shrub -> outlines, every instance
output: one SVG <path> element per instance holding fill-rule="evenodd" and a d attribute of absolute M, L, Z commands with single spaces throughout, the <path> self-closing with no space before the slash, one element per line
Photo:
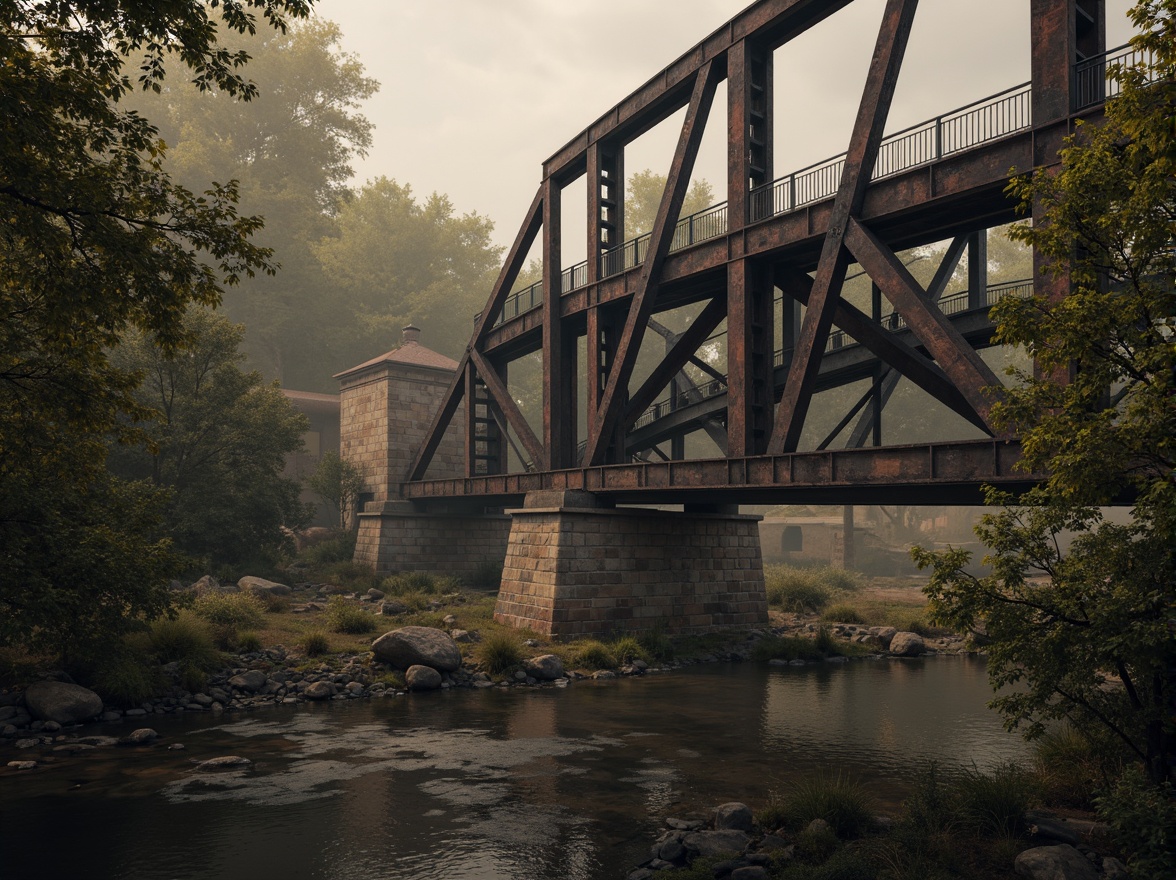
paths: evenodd
<path fill-rule="evenodd" d="M 822 566 L 813 570 L 813 575 L 822 585 L 831 590 L 845 592 L 856 592 L 862 588 L 862 576 L 856 571 L 830 566 Z"/>
<path fill-rule="evenodd" d="M 1122 772 L 1123 764 L 1119 746 L 1107 736 L 1092 737 L 1097 731 L 1082 732 L 1066 722 L 1047 732 L 1034 742 L 1036 772 L 1043 798 L 1048 805 L 1092 809 L 1096 790 L 1105 787 Z"/>
<path fill-rule="evenodd" d="M 829 589 L 823 585 L 811 570 L 794 568 L 780 565 L 773 565 L 765 568 L 765 585 L 769 604 L 779 607 L 785 611 L 796 613 L 813 613 L 821 611 L 829 602 L 831 597 Z"/>
<path fill-rule="evenodd" d="M 382 582 L 380 588 L 387 594 L 397 596 L 412 594 L 434 595 L 438 592 L 436 578 L 428 573 L 420 572 L 404 572 L 385 578 Z"/>
<path fill-rule="evenodd" d="M 323 655 L 329 652 L 330 648 L 329 637 L 321 630 L 310 630 L 303 635 L 300 641 L 301 647 L 308 657 L 315 657 Z"/>
<path fill-rule="evenodd" d="M 822 621 L 862 625 L 866 623 L 865 619 L 857 609 L 846 603 L 837 603 L 825 609 L 821 616 Z"/>
<path fill-rule="evenodd" d="M 840 842 L 836 833 L 829 828 L 815 828 L 811 830 L 806 829 L 797 834 L 794 853 L 797 859 L 813 864 L 819 864 L 828 860 L 838 848 Z"/>
<path fill-rule="evenodd" d="M 612 669 L 618 665 L 617 661 L 608 647 L 599 641 L 590 639 L 582 642 L 578 647 L 575 653 L 575 665 L 590 669 Z"/>
<path fill-rule="evenodd" d="M 212 624 L 228 625 L 238 627 L 261 627 L 264 622 L 264 604 L 253 592 L 222 593 L 218 592 L 209 592 L 195 600 L 193 607 L 195 614 Z"/>
<path fill-rule="evenodd" d="M 775 799 L 777 822 L 796 828 L 803 828 L 816 818 L 824 819 L 839 838 L 860 836 L 867 831 L 872 821 L 874 801 L 860 783 L 840 773 L 830 775 L 819 775 L 798 781 L 783 795 Z"/>
<path fill-rule="evenodd" d="M 827 626 L 821 625 L 818 630 L 814 642 L 815 649 L 825 656 L 837 653 L 837 644 L 831 632 Z"/>
<path fill-rule="evenodd" d="M 523 659 L 522 647 L 515 636 L 507 632 L 497 632 L 489 635 L 478 645 L 477 654 L 479 660 L 490 674 L 500 674 L 510 671 L 519 666 Z"/>
<path fill-rule="evenodd" d="M 165 684 L 159 669 L 142 655 L 135 653 L 121 653 L 105 659 L 94 675 L 94 688 L 103 698 L 105 702 L 125 707 L 133 707 L 163 692 Z"/>
<path fill-rule="evenodd" d="M 638 639 L 632 636 L 625 636 L 612 641 L 611 652 L 621 664 L 629 664 L 636 660 L 647 661 L 647 656 L 645 651 Z"/>
<path fill-rule="evenodd" d="M 486 589 L 498 589 L 501 584 L 504 565 L 504 560 L 484 560 L 476 565 L 468 580 L 472 587 Z"/>
<path fill-rule="evenodd" d="M 642 633 L 637 639 L 648 656 L 656 660 L 662 661 L 672 659 L 674 652 L 673 643 L 666 631 L 664 623 L 660 619 L 653 628 Z"/>
<path fill-rule="evenodd" d="M 1099 817 L 1112 827 L 1116 841 L 1127 855 L 1130 875 L 1134 878 L 1170 878 L 1176 876 L 1176 793 L 1169 782 L 1160 787 L 1152 784 L 1137 766 L 1131 765 L 1119 778 L 1114 786 L 1096 801 Z"/>
<path fill-rule="evenodd" d="M 245 653 L 256 652 L 262 650 L 262 642 L 259 635 L 252 631 L 248 631 L 239 634 L 236 641 L 236 646 L 239 651 Z"/>
<path fill-rule="evenodd" d="M 289 610 L 290 606 L 290 601 L 287 597 L 278 595 L 262 591 L 264 592 L 253 593 L 259 600 L 266 613 L 283 613 Z"/>
<path fill-rule="evenodd" d="M 153 622 L 150 629 L 150 641 L 151 651 L 160 663 L 176 662 L 201 669 L 215 669 L 220 665 L 222 658 L 217 650 L 208 627 L 203 621 L 188 613 L 182 613 L 174 618 L 160 618 Z"/>
<path fill-rule="evenodd" d="M 954 785 L 958 795 L 960 815 L 966 823 L 981 833 L 993 837 L 1014 837 L 1023 830 L 1025 811 L 1036 801 L 1036 788 L 1033 778 L 1013 762 L 997 766 L 991 773 L 985 773 L 974 767 L 964 772 Z"/>
<path fill-rule="evenodd" d="M 325 618 L 331 631 L 339 633 L 354 634 L 363 634 L 373 632 L 377 627 L 377 620 L 370 612 L 358 606 L 352 604 L 340 596 L 334 596 L 329 601 L 325 613 Z"/>
<path fill-rule="evenodd" d="M 300 554 L 301 558 L 312 565 L 323 566 L 352 561 L 358 532 L 348 531 L 307 548 Z"/>

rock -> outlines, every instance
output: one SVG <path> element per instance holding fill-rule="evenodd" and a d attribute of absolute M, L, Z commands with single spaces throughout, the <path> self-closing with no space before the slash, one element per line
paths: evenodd
<path fill-rule="evenodd" d="M 417 664 L 409 667 L 405 673 L 406 686 L 410 690 L 429 690 L 441 688 L 442 683 L 442 676 L 437 670 L 427 666 Z"/>
<path fill-rule="evenodd" d="M 451 629 L 450 635 L 456 643 L 472 643 L 477 641 L 476 634 L 462 629 Z"/>
<path fill-rule="evenodd" d="M 25 705 L 32 716 L 43 721 L 53 721 L 62 725 L 90 719 L 103 712 L 103 701 L 99 695 L 88 689 L 77 685 L 54 681 L 42 681 L 30 685 L 25 692 Z"/>
<path fill-rule="evenodd" d="M 252 693 L 260 690 L 266 686 L 268 680 L 266 674 L 259 670 L 249 670 L 245 672 L 234 676 L 229 679 L 228 684 L 235 688 L 248 691 Z"/>
<path fill-rule="evenodd" d="M 333 683 L 325 681 L 319 681 L 311 683 L 302 694 L 308 699 L 318 701 L 330 699 L 337 693 L 336 687 Z"/>
<path fill-rule="evenodd" d="M 1031 820 L 1027 819 L 1032 837 L 1037 841 L 1044 841 L 1067 844 L 1077 846 L 1081 841 L 1081 837 L 1075 829 L 1068 827 L 1068 823 L 1063 819 L 1041 816 L 1034 816 Z"/>
<path fill-rule="evenodd" d="M 642 867 L 632 872 L 628 875 L 627 880 L 650 880 L 656 876 L 656 872 L 651 869 Z"/>
<path fill-rule="evenodd" d="M 753 813 L 747 805 L 737 802 L 730 802 L 718 806 L 714 811 L 714 826 L 715 830 L 730 829 L 745 831 L 751 831 L 753 823 Z"/>
<path fill-rule="evenodd" d="M 54 733 L 59 732 L 62 728 L 61 724 L 55 721 L 50 720 L 43 723 L 42 730 L 48 733 Z"/>
<path fill-rule="evenodd" d="M 822 818 L 815 818 L 805 827 L 805 832 L 812 835 L 817 835 L 832 834 L 833 832 L 830 826 L 826 820 Z"/>
<path fill-rule="evenodd" d="M 1112 857 L 1105 857 L 1102 861 L 1102 870 L 1106 880 L 1129 880 L 1129 873 L 1125 865 L 1117 859 Z"/>
<path fill-rule="evenodd" d="M 675 818 L 666 818 L 665 822 L 668 827 L 675 830 L 686 831 L 694 831 L 703 828 L 703 822 L 696 820 L 686 820 Z"/>
<path fill-rule="evenodd" d="M 292 592 L 291 588 L 287 585 L 252 576 L 245 576 L 238 581 L 238 588 L 243 591 L 280 596 L 289 596 Z"/>
<path fill-rule="evenodd" d="M 37 767 L 37 761 L 11 761 L 7 763 L 7 767 L 17 770 L 31 770 Z"/>
<path fill-rule="evenodd" d="M 870 635 L 877 638 L 879 643 L 882 647 L 889 648 L 891 642 L 897 631 L 894 627 L 884 626 L 878 626 L 869 628 Z"/>
<path fill-rule="evenodd" d="M 449 614 L 444 617 L 442 621 L 445 626 L 449 627 L 453 627 L 457 624 L 457 619 L 453 614 Z"/>
<path fill-rule="evenodd" d="M 13 746 L 18 749 L 23 749 L 34 748 L 39 744 L 39 740 L 32 738 L 25 738 L 21 739 L 17 739 Z"/>
<path fill-rule="evenodd" d="M 386 600 L 381 604 L 380 613 L 385 616 L 394 616 L 406 613 L 410 610 L 407 605 L 397 600 Z"/>
<path fill-rule="evenodd" d="M 562 662 L 558 656 L 551 654 L 545 654 L 526 660 L 523 665 L 525 671 L 536 679 L 542 681 L 550 681 L 564 677 L 564 668 Z"/>
<path fill-rule="evenodd" d="M 210 575 L 205 575 L 191 585 L 191 589 L 198 595 L 215 592 L 239 592 L 238 587 L 233 584 L 221 584 L 218 579 Z"/>
<path fill-rule="evenodd" d="M 775 834 L 766 834 L 760 843 L 759 847 L 761 851 L 777 854 L 778 857 L 781 854 L 787 857 L 791 857 L 793 846 L 789 844 L 787 840 Z"/>
<path fill-rule="evenodd" d="M 733 829 L 709 831 L 697 831 L 686 835 L 683 842 L 687 848 L 704 857 L 730 853 L 743 853 L 750 841 L 749 835 L 745 832 Z"/>
<path fill-rule="evenodd" d="M 734 869 L 730 875 L 730 880 L 767 880 L 768 874 L 765 868 L 761 866 L 746 866 Z"/>
<path fill-rule="evenodd" d="M 119 741 L 114 737 L 97 735 L 80 737 L 79 742 L 97 747 L 108 747 L 117 745 Z"/>
<path fill-rule="evenodd" d="M 677 862 L 685 858 L 686 854 L 686 848 L 677 838 L 672 838 L 662 843 L 658 850 L 657 857 L 671 863 Z"/>
<path fill-rule="evenodd" d="M 910 657 L 922 655 L 926 650 L 923 638 L 915 632 L 897 632 L 893 637 L 889 646 L 889 651 L 892 656 L 906 656 Z"/>
<path fill-rule="evenodd" d="M 461 665 L 461 656 L 457 645 L 447 633 L 429 627 L 407 626 L 384 634 L 373 642 L 372 650 L 377 660 L 388 663 L 396 668 L 405 670 L 414 665 L 427 666 L 442 672 L 456 671 Z"/>
<path fill-rule="evenodd" d="M 0 723 L 6 722 L 20 714 L 20 710 L 17 706 L 10 705 L 0 706 Z"/>
<path fill-rule="evenodd" d="M 1064 845 L 1036 847 L 1025 850 L 1016 857 L 1014 867 L 1016 874 L 1034 880 L 1099 880 L 1099 873 L 1078 850 L 1071 846 Z"/>
<path fill-rule="evenodd" d="M 384 600 L 385 596 L 384 592 L 374 588 L 370 588 L 366 593 L 369 600 L 374 601 Z"/>
<path fill-rule="evenodd" d="M 139 745 L 149 743 L 158 738 L 158 733 L 154 730 L 150 728 L 141 728 L 134 731 L 123 740 L 130 744 Z"/>
<path fill-rule="evenodd" d="M 196 766 L 197 770 L 213 771 L 223 769 L 229 769 L 247 766 L 252 764 L 252 761 L 244 757 L 231 755 L 218 757 L 199 762 Z"/>

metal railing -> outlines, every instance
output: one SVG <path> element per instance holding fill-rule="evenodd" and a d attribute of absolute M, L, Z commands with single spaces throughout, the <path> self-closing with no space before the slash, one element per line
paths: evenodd
<path fill-rule="evenodd" d="M 1121 91 L 1121 82 L 1116 78 L 1107 80 L 1107 71 L 1111 66 L 1120 65 L 1125 68 L 1154 65 L 1154 59 L 1150 53 L 1125 45 L 1077 63 L 1074 67 L 1073 108 L 1076 111 L 1102 103 L 1108 99 L 1117 96 Z"/>
<path fill-rule="evenodd" d="M 725 234 L 727 230 L 727 203 L 722 202 L 679 220 L 675 227 L 669 250 L 672 253 L 702 242 Z M 600 277 L 604 278 L 625 271 L 643 263 L 648 252 L 651 233 L 647 233 L 604 252 L 600 258 Z"/>
<path fill-rule="evenodd" d="M 881 179 L 1025 129 L 1031 126 L 1030 86 L 1027 82 L 886 137 L 882 142 L 871 176 L 872 180 Z M 750 194 L 750 221 L 755 222 L 832 197 L 837 191 L 844 168 L 845 153 L 808 167 L 753 190 Z"/>
<path fill-rule="evenodd" d="M 685 407 L 717 396 L 727 391 L 727 383 L 722 380 L 715 379 L 683 392 L 663 399 L 653 404 L 643 412 L 633 424 L 631 430 L 639 429 Z"/>

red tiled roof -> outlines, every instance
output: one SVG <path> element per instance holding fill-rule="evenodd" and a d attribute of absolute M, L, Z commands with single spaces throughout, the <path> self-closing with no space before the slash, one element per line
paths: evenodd
<path fill-rule="evenodd" d="M 386 353 L 335 375 L 336 379 L 384 363 L 399 363 L 454 372 L 458 366 L 457 362 L 414 341 L 409 341 Z"/>

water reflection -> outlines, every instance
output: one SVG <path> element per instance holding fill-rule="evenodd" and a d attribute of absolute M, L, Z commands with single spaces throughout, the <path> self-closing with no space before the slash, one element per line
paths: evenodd
<path fill-rule="evenodd" d="M 1023 748 L 983 706 L 989 695 L 982 663 L 959 657 L 804 667 L 704 666 L 663 676 L 531 691 L 493 689 L 417 695 L 369 703 L 338 703 L 238 717 L 186 716 L 152 721 L 164 740 L 186 742 L 187 752 L 154 750 L 91 753 L 32 776 L 5 775 L 0 788 L 0 848 L 13 875 L 242 879 L 283 875 L 312 878 L 594 878 L 620 876 L 640 858 L 665 815 L 682 815 L 739 797 L 755 804 L 799 775 L 834 767 L 853 772 L 891 803 L 900 799 L 913 770 L 924 759 L 985 766 L 1023 754 Z M 190 761 L 230 753 L 247 755 L 256 763 L 246 770 L 211 775 L 195 771 Z M 56 840 L 65 826 L 77 844 L 68 848 L 24 845 Z"/>

